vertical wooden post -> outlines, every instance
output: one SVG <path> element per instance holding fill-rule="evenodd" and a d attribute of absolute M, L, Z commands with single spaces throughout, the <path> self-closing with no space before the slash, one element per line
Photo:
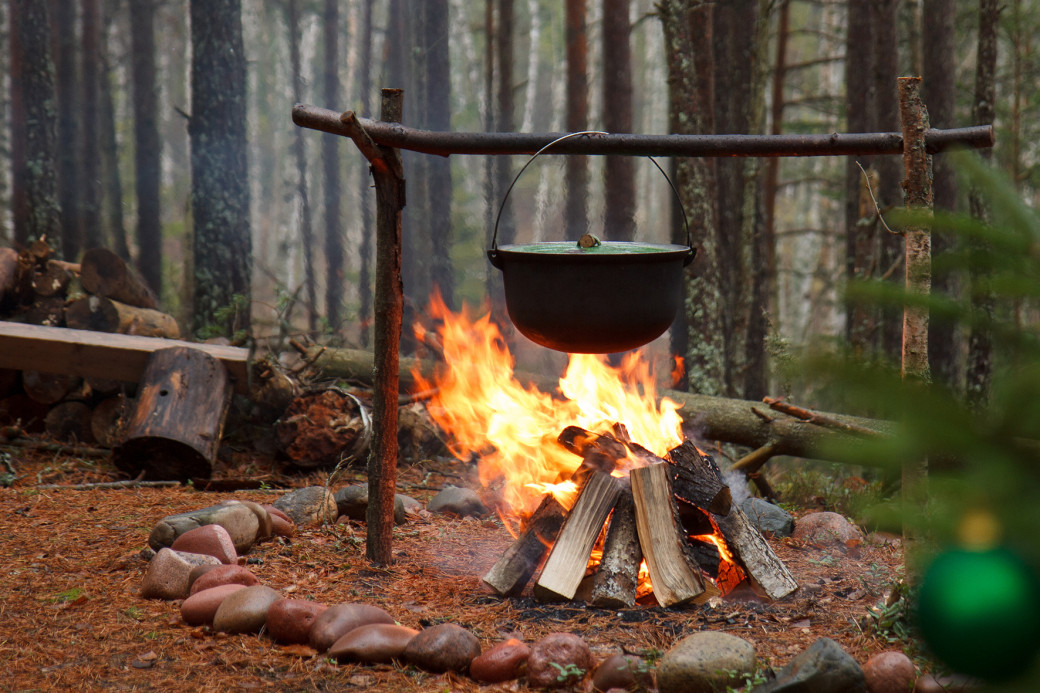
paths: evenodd
<path fill-rule="evenodd" d="M 396 437 L 400 340 L 403 304 L 401 265 L 402 243 L 402 209 L 405 204 L 405 183 L 399 150 L 375 145 L 360 125 L 353 111 L 340 116 L 355 143 L 369 161 L 376 189 L 377 205 L 374 323 L 374 377 L 372 441 L 368 464 L 369 490 L 366 555 L 376 565 L 392 564 L 393 507 L 398 449 Z M 380 119 L 384 122 L 401 122 L 403 90 L 383 88 Z"/>
<path fill-rule="evenodd" d="M 900 116 L 903 135 L 905 176 L 904 186 L 907 209 L 916 214 L 911 226 L 904 228 L 905 248 L 905 282 L 908 295 L 926 296 L 930 293 L 931 277 L 931 240 L 929 220 L 932 210 L 932 158 L 926 151 L 925 135 L 930 126 L 927 109 L 920 96 L 921 77 L 903 77 L 898 79 Z M 926 306 L 907 305 L 904 309 L 901 373 L 904 380 L 928 381 L 929 377 L 928 346 L 929 311 Z M 905 508 L 918 507 L 926 500 L 927 459 L 904 463 L 902 471 L 902 496 Z M 904 537 L 908 533 L 904 524 Z"/>

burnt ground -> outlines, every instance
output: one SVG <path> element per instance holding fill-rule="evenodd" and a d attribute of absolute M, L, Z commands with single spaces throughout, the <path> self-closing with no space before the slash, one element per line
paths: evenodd
<path fill-rule="evenodd" d="M 0 493 L 0 560 L 5 578 L 0 582 L 0 689 L 15 691 L 58 690 L 332 690 L 429 691 L 526 690 L 522 682 L 482 687 L 463 676 L 429 674 L 408 666 L 335 665 L 305 648 L 281 646 L 263 635 L 223 635 L 182 623 L 178 603 L 141 599 L 137 591 L 148 563 L 139 555 L 154 524 L 165 515 L 196 509 L 233 497 L 272 503 L 284 491 L 275 489 L 214 493 L 187 487 L 81 491 L 41 487 L 118 479 L 107 458 L 43 448 L 30 439 L 27 445 L 1 447 L 18 478 Z M 554 631 L 571 631 L 587 639 L 599 659 L 620 650 L 644 655 L 662 653 L 688 633 L 708 629 L 730 632 L 754 643 L 763 666 L 779 667 L 822 635 L 834 639 L 861 663 L 878 651 L 902 647 L 857 626 L 901 576 L 902 554 L 898 546 L 869 542 L 848 550 L 807 545 L 789 539 L 770 541 L 802 587 L 794 596 L 775 603 L 734 599 L 676 610 L 643 605 L 619 611 L 588 608 L 581 604 L 541 604 L 528 597 L 506 600 L 489 593 L 480 578 L 512 540 L 500 521 L 431 516 L 394 529 L 394 566 L 375 569 L 365 558 L 365 526 L 357 524 L 301 528 L 292 540 L 269 540 L 256 546 L 246 558 L 260 581 L 290 596 L 332 603 L 363 601 L 383 607 L 402 624 L 416 628 L 451 620 L 473 631 L 485 648 L 508 635 L 530 642 Z M 477 487 L 475 471 L 455 461 L 425 461 L 399 469 L 399 491 L 425 502 L 447 483 Z M 218 466 L 215 477 L 257 479 L 272 487 L 298 487 L 325 482 L 325 473 L 292 474 L 275 462 L 239 452 L 232 463 Z M 333 486 L 364 481 L 362 471 L 350 468 L 338 476 Z"/>

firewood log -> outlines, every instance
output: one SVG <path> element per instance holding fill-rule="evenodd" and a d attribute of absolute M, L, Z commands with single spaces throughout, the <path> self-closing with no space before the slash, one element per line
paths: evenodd
<path fill-rule="evenodd" d="M 93 409 L 90 420 L 90 430 L 95 441 L 100 445 L 106 447 L 114 447 L 122 441 L 132 404 L 131 400 L 121 395 L 115 395 L 101 400 Z"/>
<path fill-rule="evenodd" d="M 65 442 L 88 443 L 94 442 L 91 426 L 92 409 L 85 402 L 72 400 L 61 402 L 51 408 L 44 420 L 46 434 L 58 441 Z"/>
<path fill-rule="evenodd" d="M 72 302 L 66 309 L 66 325 L 71 328 L 131 335 L 177 339 L 180 335 L 179 327 L 173 317 L 160 311 L 128 305 L 105 297 L 95 295 L 82 298 Z"/>
<path fill-rule="evenodd" d="M 25 370 L 22 375 L 22 384 L 25 394 L 34 401 L 47 405 L 52 405 L 61 401 L 82 384 L 82 380 L 79 376 L 49 373 L 33 370 Z"/>
<path fill-rule="evenodd" d="M 37 296 L 52 297 L 64 297 L 72 280 L 73 276 L 66 263 L 53 260 L 49 260 L 43 269 L 35 271 L 32 281 L 34 290 Z"/>
<path fill-rule="evenodd" d="M 24 393 L 18 393 L 0 400 L 0 425 L 18 425 L 28 433 L 38 433 L 44 431 L 44 420 L 49 411 L 49 405 L 43 404 L 32 399 Z"/>
<path fill-rule="evenodd" d="M 81 260 L 81 281 L 84 288 L 88 293 L 102 296 L 132 306 L 150 309 L 155 309 L 157 304 L 154 294 L 134 269 L 114 253 L 104 248 L 93 248 L 85 252 Z"/>
<path fill-rule="evenodd" d="M 624 485 L 611 516 L 601 561 L 594 577 L 594 584 L 589 600 L 595 607 L 616 609 L 635 605 L 639 569 L 642 559 L 642 551 L 637 534 L 634 505 L 630 485 Z"/>
<path fill-rule="evenodd" d="M 61 296 L 37 296 L 33 301 L 24 311 L 22 318 L 26 323 L 51 327 L 65 327 L 65 299 Z"/>

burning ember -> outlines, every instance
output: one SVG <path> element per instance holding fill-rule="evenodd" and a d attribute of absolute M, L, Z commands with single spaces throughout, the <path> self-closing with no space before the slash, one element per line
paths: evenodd
<path fill-rule="evenodd" d="M 581 585 L 592 582 L 590 602 L 603 606 L 628 606 L 652 584 L 654 594 L 665 607 L 729 591 L 746 578 L 770 597 L 784 596 L 797 588 L 792 577 L 730 497 L 713 460 L 684 439 L 678 403 L 658 397 L 654 371 L 637 353 L 626 356 L 617 368 L 598 355 L 572 354 L 555 396 L 516 381 L 513 360 L 498 329 L 487 314 L 474 320 L 468 309 L 453 315 L 435 295 L 429 312 L 439 323 L 438 336 L 446 364 L 428 381 L 414 371 L 417 388 L 436 392 L 427 407 L 431 416 L 451 438 L 450 449 L 461 461 L 476 458 L 482 485 L 500 490 L 502 520 L 519 526 L 515 542 L 483 580 L 501 594 L 519 594 L 538 567 L 543 568 L 533 591 L 542 599 L 573 598 Z M 706 528 L 691 535 L 680 518 L 679 506 L 701 519 Z M 706 592 L 701 566 L 710 564 L 713 580 Z M 417 326 L 418 337 L 426 339 L 425 331 Z"/>

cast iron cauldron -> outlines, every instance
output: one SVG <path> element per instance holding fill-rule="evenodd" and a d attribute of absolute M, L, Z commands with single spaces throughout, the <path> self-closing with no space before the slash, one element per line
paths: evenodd
<path fill-rule="evenodd" d="M 558 138 L 538 151 L 521 169 L 506 192 L 495 225 L 492 247 L 487 253 L 490 263 L 502 271 L 507 311 L 512 322 L 523 335 L 544 347 L 570 353 L 615 353 L 639 347 L 658 337 L 670 326 L 681 303 L 683 270 L 694 258 L 688 222 L 686 226 L 688 245 L 663 245 L 628 242 L 601 242 L 586 234 L 579 243 L 557 242 L 497 246 L 498 221 L 510 192 L 524 170 L 544 151 L 560 141 L 576 136 L 604 133 L 578 132 Z M 659 165 L 650 159 L 666 179 L 678 200 L 678 193 Z"/>

